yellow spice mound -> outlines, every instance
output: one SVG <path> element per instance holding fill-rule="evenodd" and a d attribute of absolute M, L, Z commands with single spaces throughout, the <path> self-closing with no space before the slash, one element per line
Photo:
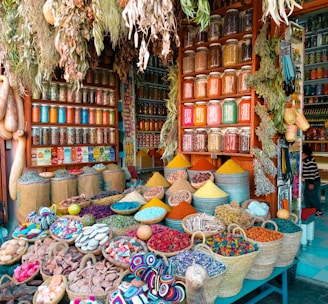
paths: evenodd
<path fill-rule="evenodd" d="M 146 208 L 153 207 L 159 207 L 163 208 L 168 212 L 172 211 L 170 206 L 166 204 L 158 198 L 157 197 L 153 197 L 149 202 L 142 206 L 139 210 L 142 210 Z"/>
<path fill-rule="evenodd" d="M 222 190 L 210 180 L 208 180 L 204 185 L 195 192 L 194 191 L 193 196 L 201 198 L 221 198 L 230 195 Z"/>
<path fill-rule="evenodd" d="M 165 178 L 165 177 L 158 172 L 154 172 L 154 173 L 150 179 L 149 179 L 145 185 L 145 187 L 153 187 L 158 186 L 169 187 L 170 185 L 170 184 Z"/>
<path fill-rule="evenodd" d="M 191 165 L 189 161 L 185 159 L 186 158 L 179 154 L 177 154 L 167 165 L 166 167 L 169 168 L 187 168 L 191 167 Z"/>
<path fill-rule="evenodd" d="M 245 171 L 244 169 L 239 166 L 236 162 L 231 159 L 229 159 L 221 166 L 220 166 L 216 172 L 216 173 L 223 174 L 233 174 L 244 173 Z"/>

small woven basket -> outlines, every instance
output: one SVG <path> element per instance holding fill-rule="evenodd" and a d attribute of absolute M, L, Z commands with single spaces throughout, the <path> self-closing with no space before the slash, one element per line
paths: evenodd
<path fill-rule="evenodd" d="M 167 180 L 171 185 L 177 180 L 181 178 L 185 180 L 188 180 L 188 175 L 186 170 L 177 170 L 173 172 L 168 175 L 166 179 L 167 179 Z"/>
<path fill-rule="evenodd" d="M 102 253 L 105 259 L 112 263 L 112 264 L 122 268 L 124 269 L 128 269 L 130 265 L 130 263 L 124 263 L 117 260 L 111 257 L 107 254 L 105 246 L 103 246 L 102 249 Z M 146 243 L 141 240 L 137 239 L 134 240 L 142 247 L 144 253 L 148 253 L 148 249 Z M 115 242 L 119 240 L 129 240 L 133 239 L 132 237 L 124 236 L 119 236 L 114 238 L 113 237 L 112 241 Z M 136 253 L 129 256 L 132 258 Z M 142 253 L 142 251 L 137 252 L 140 253 Z"/>
<path fill-rule="evenodd" d="M 117 214 L 126 215 L 130 215 L 136 212 L 140 209 L 141 206 L 140 203 L 135 202 L 136 207 L 135 208 L 122 210 L 123 209 L 117 209 L 116 210 L 115 205 L 117 202 L 115 203 L 110 207 L 112 211 L 116 213 Z"/>
<path fill-rule="evenodd" d="M 143 193 L 143 196 L 147 202 L 151 200 L 152 198 L 156 197 L 161 200 L 162 199 L 163 199 L 165 191 L 163 186 L 155 186 L 150 188 Z"/>
<path fill-rule="evenodd" d="M 181 201 L 185 201 L 191 204 L 192 200 L 192 195 L 190 191 L 182 189 L 172 193 L 173 194 L 170 194 L 167 200 L 168 204 L 172 207 L 177 206 Z"/>
<path fill-rule="evenodd" d="M 57 208 L 61 213 L 61 214 L 66 215 L 69 213 L 68 210 L 69 206 L 62 206 L 61 203 L 63 202 L 60 202 Z M 82 202 L 78 202 L 75 204 L 78 204 L 81 208 L 82 209 L 89 206 L 91 203 L 91 201 L 90 200 L 86 200 Z"/>
<path fill-rule="evenodd" d="M 170 168 L 166 167 L 168 166 L 164 166 L 164 177 L 167 178 L 168 176 L 176 171 L 185 170 L 187 173 L 187 169 L 189 169 L 189 167 L 172 168 Z"/>
<path fill-rule="evenodd" d="M 151 208 L 160 208 L 164 210 L 163 214 L 159 216 L 153 218 L 145 219 L 138 219 L 138 213 L 136 213 L 134 217 L 136 221 L 137 221 L 143 224 L 149 224 L 147 225 L 159 223 L 160 222 L 165 218 L 166 214 L 167 213 L 165 209 L 160 207 L 148 207 Z M 146 209 L 142 209 L 144 210 L 138 211 L 141 212 Z"/>
<path fill-rule="evenodd" d="M 52 301 L 47 303 L 50 304 L 57 304 L 61 302 L 65 294 L 65 292 L 67 285 L 67 279 L 65 276 L 61 275 L 62 281 L 63 282 L 63 286 L 61 290 L 56 294 L 56 298 Z M 37 290 L 33 297 L 33 304 L 37 304 L 39 303 L 37 300 L 38 294 L 38 290 Z M 52 277 L 51 277 L 46 280 L 45 281 L 41 286 L 46 286 L 50 284 Z"/>
<path fill-rule="evenodd" d="M 213 182 L 214 180 L 214 174 L 215 170 L 192 170 L 188 169 L 187 171 L 188 175 L 188 178 L 189 182 L 192 182 L 193 177 L 197 174 L 203 172 L 203 173 L 205 172 L 209 172 L 213 174 Z"/>
<path fill-rule="evenodd" d="M 261 222 L 266 221 L 271 219 L 270 209 L 269 211 L 268 209 L 268 212 L 266 216 L 262 217 L 258 216 L 252 218 L 254 218 L 254 222 Z M 242 202 L 241 206 L 243 209 L 247 209 L 250 203 L 254 201 L 254 199 L 249 199 Z M 258 202 L 263 204 L 267 204 L 267 202 L 263 202 L 259 201 Z"/>
<path fill-rule="evenodd" d="M 28 248 L 28 242 L 24 240 L 20 240 L 25 242 L 24 249 L 14 258 L 8 261 L 0 261 L 0 265 L 12 265 L 21 260 L 22 256 L 27 252 Z"/>
<path fill-rule="evenodd" d="M 109 196 L 99 199 L 91 200 L 91 204 L 94 205 L 111 205 L 116 202 L 117 202 L 122 199 L 125 195 L 123 194 L 118 194 L 110 196 Z"/>
<path fill-rule="evenodd" d="M 201 171 L 197 173 L 191 178 L 191 186 L 196 189 L 198 189 L 202 187 L 208 180 L 212 180 L 210 181 L 214 182 L 214 176 L 212 172 L 210 171 Z M 197 178 L 198 177 L 203 175 L 203 176 L 205 175 L 209 177 L 205 180 L 201 182 L 196 182 Z"/>
<path fill-rule="evenodd" d="M 30 282 L 31 281 L 38 277 L 40 274 L 40 266 L 39 264 L 39 268 L 29 277 L 23 281 L 19 282 L 17 280 L 15 276 L 13 274 L 12 281 L 12 282 L 16 284 L 17 285 L 18 285 Z"/>

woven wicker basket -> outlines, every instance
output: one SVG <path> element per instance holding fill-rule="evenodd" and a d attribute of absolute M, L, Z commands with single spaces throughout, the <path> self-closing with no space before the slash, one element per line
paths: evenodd
<path fill-rule="evenodd" d="M 188 175 L 186 170 L 176 170 L 169 174 L 166 178 L 168 182 L 172 185 L 175 181 L 181 178 L 187 180 L 188 180 Z"/>
<path fill-rule="evenodd" d="M 69 206 L 62 206 L 61 203 L 63 202 L 60 202 L 57 208 L 61 213 L 61 214 L 66 215 L 68 214 L 68 210 Z M 85 200 L 85 201 L 77 203 L 75 204 L 78 204 L 81 208 L 82 209 L 89 206 L 91 203 L 91 201 L 89 200 Z"/>
<path fill-rule="evenodd" d="M 20 261 L 23 255 L 27 252 L 28 248 L 28 242 L 24 240 L 20 240 L 25 242 L 24 249 L 14 258 L 8 261 L 0 261 L 0 265 L 10 265 L 14 264 L 19 261 Z M 3 244 L 2 245 L 3 247 Z"/>
<path fill-rule="evenodd" d="M 122 210 L 121 209 L 117 209 L 115 208 L 115 204 L 118 203 L 119 205 L 119 202 L 114 203 L 111 207 L 110 207 L 112 211 L 116 213 L 117 214 L 126 215 L 130 215 L 138 211 L 141 206 L 140 203 L 136 202 L 134 202 L 136 206 L 135 208 Z M 125 201 L 124 203 L 126 203 Z"/>
<path fill-rule="evenodd" d="M 116 202 L 120 200 L 124 197 L 124 194 L 117 194 L 115 195 L 109 196 L 99 199 L 91 200 L 91 204 L 96 205 L 111 205 Z"/>
<path fill-rule="evenodd" d="M 167 178 L 168 176 L 176 171 L 183 170 L 187 171 L 187 170 L 189 167 L 172 168 L 170 168 L 166 167 L 168 166 L 164 166 L 164 177 Z"/>
<path fill-rule="evenodd" d="M 19 282 L 17 280 L 15 276 L 16 275 L 13 275 L 12 280 L 12 282 L 16 284 L 17 285 L 18 285 L 30 282 L 31 281 L 38 277 L 40 274 L 40 264 L 39 267 L 35 273 L 23 281 Z"/>
<path fill-rule="evenodd" d="M 214 176 L 212 172 L 210 171 L 199 171 L 198 173 L 194 174 L 190 181 L 193 188 L 198 189 L 202 187 L 208 180 L 212 180 L 210 181 L 214 182 Z M 202 182 L 196 182 L 194 181 L 196 177 L 200 175 L 204 175 L 205 174 L 209 176 L 208 179 L 207 179 Z"/>
<path fill-rule="evenodd" d="M 215 170 L 192 170 L 188 169 L 187 171 L 188 175 L 188 178 L 189 182 L 192 182 L 193 177 L 197 174 L 201 172 L 209 172 L 213 174 L 213 180 L 211 181 L 214 181 L 214 174 Z"/>
<path fill-rule="evenodd" d="M 168 204 L 172 207 L 177 206 L 181 201 L 185 201 L 191 204 L 192 200 L 192 195 L 190 191 L 181 189 L 183 190 L 181 190 L 177 191 L 170 194 L 167 200 Z"/>
<path fill-rule="evenodd" d="M 63 286 L 61 290 L 56 294 L 56 298 L 52 301 L 47 303 L 50 304 L 57 304 L 61 302 L 65 294 L 65 292 L 67 284 L 67 279 L 65 276 L 61 275 L 62 283 L 63 281 Z M 33 304 L 37 304 L 40 302 L 37 302 L 38 292 L 37 290 L 33 297 Z M 52 277 L 45 280 L 45 281 L 41 286 L 49 285 L 51 281 Z"/>
<path fill-rule="evenodd" d="M 146 201 L 150 201 L 152 198 L 156 197 L 161 200 L 163 199 L 165 191 L 163 186 L 155 186 L 150 188 L 143 193 L 143 197 L 144 197 Z M 154 192 L 156 193 L 154 196 Z"/>
<path fill-rule="evenodd" d="M 278 232 L 278 228 L 275 222 L 269 220 L 262 223 L 262 229 L 266 230 L 268 233 L 273 231 L 265 228 L 265 224 L 269 222 L 275 226 L 275 232 L 281 234 L 281 238 L 277 240 L 273 241 L 265 242 L 261 242 L 247 237 L 248 240 L 254 242 L 258 245 L 259 249 L 259 253 L 254 261 L 254 262 L 246 276 L 247 279 L 257 280 L 261 280 L 265 279 L 271 275 L 276 262 L 280 251 L 281 251 L 282 245 L 283 233 Z"/>
<path fill-rule="evenodd" d="M 102 253 L 105 259 L 112 263 L 112 264 L 122 268 L 124 269 L 128 269 L 130 265 L 130 263 L 124 263 L 117 260 L 111 257 L 106 253 L 106 249 L 104 245 L 102 248 Z M 141 252 L 147 253 L 148 251 L 148 249 L 146 243 L 141 240 L 137 239 L 134 240 L 141 246 L 143 250 L 138 252 L 139 253 L 143 253 Z M 129 240 L 133 239 L 132 237 L 124 236 L 119 236 L 114 238 L 113 237 L 112 241 L 115 242 L 119 240 Z M 132 258 L 134 254 L 133 254 L 128 257 Z"/>
<path fill-rule="evenodd" d="M 159 216 L 154 218 L 144 219 L 138 219 L 138 213 L 136 213 L 134 217 L 136 221 L 137 221 L 143 224 L 155 224 L 160 222 L 165 218 L 166 214 L 167 213 L 165 209 L 160 207 L 149 207 L 149 208 L 146 209 L 154 208 L 160 208 L 164 210 L 163 214 Z M 142 210 L 138 212 L 143 212 L 143 210 L 147 210 L 145 209 Z"/>
<path fill-rule="evenodd" d="M 258 217 L 254 217 L 254 222 L 261 222 L 266 221 L 270 219 L 271 219 L 270 209 L 269 211 L 268 209 L 268 212 L 266 216 L 262 217 L 256 216 Z M 250 203 L 256 200 L 252 199 L 249 199 L 242 202 L 241 206 L 243 209 L 247 209 Z M 260 203 L 265 204 L 269 204 L 266 202 L 257 201 Z"/>

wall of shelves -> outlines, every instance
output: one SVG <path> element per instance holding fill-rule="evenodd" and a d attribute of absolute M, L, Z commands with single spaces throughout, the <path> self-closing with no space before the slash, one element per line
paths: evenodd
<path fill-rule="evenodd" d="M 101 162 L 118 162 L 118 83 L 116 75 L 109 69 L 100 68 L 88 72 L 85 82 L 78 92 L 73 92 L 67 83 L 60 79 L 54 79 L 48 84 L 44 84 L 44 92 L 33 92 L 25 98 L 25 110 L 27 122 L 27 167 L 74 167 Z"/>

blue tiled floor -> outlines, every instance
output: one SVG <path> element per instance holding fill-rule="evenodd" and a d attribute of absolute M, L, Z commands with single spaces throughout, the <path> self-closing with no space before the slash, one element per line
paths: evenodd
<path fill-rule="evenodd" d="M 311 246 L 303 247 L 303 250 L 300 250 L 299 257 L 298 255 L 299 261 L 297 268 L 297 275 L 327 283 L 328 283 L 328 206 L 322 204 L 324 215 L 320 217 L 315 217 L 315 224 L 314 239 Z"/>

